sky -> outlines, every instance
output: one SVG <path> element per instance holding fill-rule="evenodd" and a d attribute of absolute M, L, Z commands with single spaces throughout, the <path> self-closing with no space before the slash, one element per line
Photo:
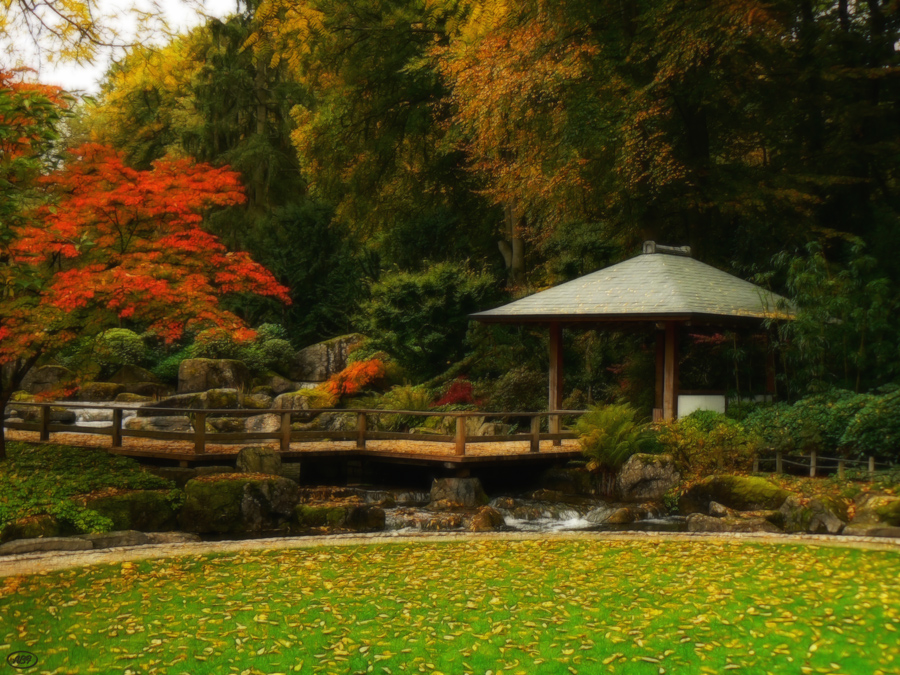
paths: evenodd
<path fill-rule="evenodd" d="M 99 55 L 94 64 L 56 63 L 49 63 L 37 53 L 26 37 L 20 35 L 14 40 L 22 55 L 23 63 L 37 70 L 37 78 L 43 83 L 56 85 L 76 94 L 97 94 L 104 75 L 112 60 L 123 55 L 122 50 L 109 50 Z M 203 14 L 221 18 L 236 12 L 237 0 L 151 0 L 161 8 L 171 29 L 176 32 L 183 32 L 205 21 Z M 116 27 L 121 31 L 126 42 L 134 33 L 133 22 L 126 19 L 120 19 Z M 120 0 L 98 0 L 100 11 L 118 10 L 125 4 Z M 166 39 L 160 35 L 156 41 L 161 43 Z"/>

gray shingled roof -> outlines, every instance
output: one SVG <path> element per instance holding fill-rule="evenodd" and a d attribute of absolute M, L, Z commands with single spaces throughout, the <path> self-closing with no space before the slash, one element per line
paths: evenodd
<path fill-rule="evenodd" d="M 644 254 L 494 309 L 473 314 L 470 318 L 484 322 L 623 321 L 666 319 L 713 321 L 751 319 L 790 318 L 792 313 L 785 299 L 760 287 L 694 259 L 680 250 L 656 246 L 648 241 Z"/>

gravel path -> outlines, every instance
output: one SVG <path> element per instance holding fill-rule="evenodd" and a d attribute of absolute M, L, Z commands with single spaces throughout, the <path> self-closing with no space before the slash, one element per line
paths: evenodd
<path fill-rule="evenodd" d="M 581 532 L 544 534 L 526 533 L 458 533 L 448 532 L 422 534 L 384 533 L 270 538 L 232 541 L 161 544 L 85 551 L 33 553 L 4 556 L 0 561 L 0 577 L 37 574 L 77 567 L 179 556 L 219 553 L 391 543 L 421 543 L 467 541 L 543 540 L 578 539 L 608 541 L 736 543 L 740 542 L 775 545 L 807 545 L 896 552 L 900 555 L 900 539 L 845 536 L 756 533 L 677 533 L 655 532 Z"/>

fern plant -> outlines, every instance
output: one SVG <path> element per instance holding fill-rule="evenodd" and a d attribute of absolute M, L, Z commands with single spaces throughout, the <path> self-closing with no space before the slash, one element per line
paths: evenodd
<path fill-rule="evenodd" d="M 615 404 L 604 406 L 592 406 L 577 422 L 575 428 L 579 435 L 579 444 L 587 462 L 587 467 L 590 471 L 613 475 L 633 454 L 650 449 L 652 436 L 646 424 L 636 422 L 636 410 L 628 404 Z"/>

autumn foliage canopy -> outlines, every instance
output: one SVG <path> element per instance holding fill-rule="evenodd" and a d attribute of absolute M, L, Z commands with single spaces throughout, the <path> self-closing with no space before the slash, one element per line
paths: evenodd
<path fill-rule="evenodd" d="M 234 293 L 252 293 L 289 302 L 286 291 L 267 270 L 240 252 L 228 252 L 216 237 L 201 229 L 204 214 L 209 208 L 236 205 L 245 200 L 237 174 L 227 168 L 218 168 L 184 159 L 163 159 L 146 172 L 128 168 L 120 154 L 108 147 L 89 143 L 70 152 L 62 169 L 39 180 L 51 198 L 35 209 L 7 246 L 8 272 L 19 284 L 0 301 L 0 365 L 28 354 L 58 347 L 80 335 L 127 322 L 137 323 L 170 343 L 185 331 L 215 326 L 229 330 L 238 339 L 252 335 L 237 317 L 220 306 L 220 297 Z"/>

